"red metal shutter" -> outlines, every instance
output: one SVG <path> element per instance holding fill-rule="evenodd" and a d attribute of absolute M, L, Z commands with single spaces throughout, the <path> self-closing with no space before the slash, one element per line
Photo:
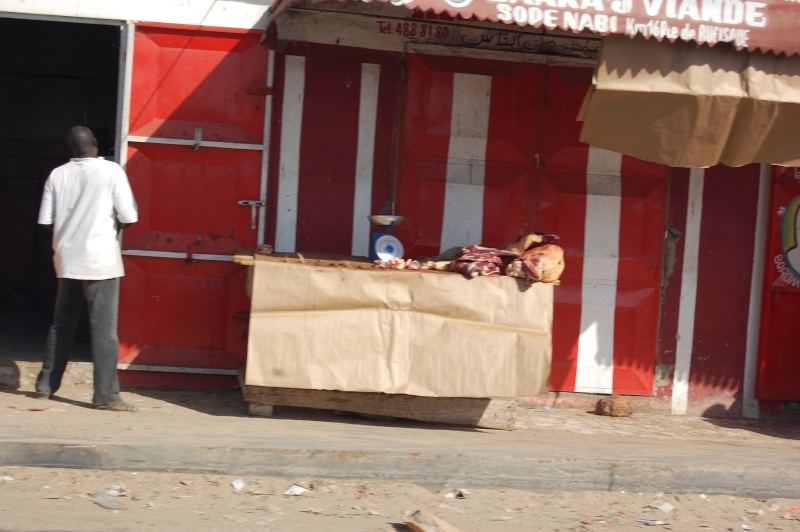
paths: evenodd
<path fill-rule="evenodd" d="M 265 137 L 264 130 L 268 49 L 259 43 L 260 34 L 232 31 L 208 31 L 158 27 L 137 27 L 134 42 L 127 161 L 127 170 L 140 210 L 140 221 L 125 231 L 123 244 L 126 272 L 122 285 L 120 319 L 121 361 L 135 368 L 145 366 L 170 366 L 196 373 L 231 373 L 246 360 L 246 319 L 249 314 L 249 300 L 245 292 L 246 269 L 231 262 L 235 248 L 254 248 L 258 241 L 257 208 L 239 201 L 261 201 L 264 172 Z M 158 381 L 160 375 L 126 372 L 126 380 L 137 379 L 150 383 Z"/>

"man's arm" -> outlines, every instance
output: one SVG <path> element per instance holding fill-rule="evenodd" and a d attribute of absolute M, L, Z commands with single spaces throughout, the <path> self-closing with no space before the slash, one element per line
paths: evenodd
<path fill-rule="evenodd" d="M 113 194 L 113 201 L 116 219 L 119 229 L 123 229 L 138 221 L 138 209 L 129 182 L 125 173 L 118 165 L 115 165 L 116 169 L 115 176 L 115 184 Z"/>
<path fill-rule="evenodd" d="M 52 232 L 55 218 L 55 205 L 51 179 L 49 176 L 45 183 L 41 200 L 39 213 L 38 214 L 37 223 L 46 229 Z"/>

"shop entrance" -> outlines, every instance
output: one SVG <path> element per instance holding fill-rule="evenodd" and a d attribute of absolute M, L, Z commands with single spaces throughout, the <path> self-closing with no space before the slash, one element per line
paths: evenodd
<path fill-rule="evenodd" d="M 120 27 L 116 25 L 73 23 L 0 17 L 0 181 L 0 227 L 5 239 L 5 249 L 0 266 L 0 357 L 22 360 L 38 360 L 52 313 L 56 284 L 52 263 L 51 234 L 37 226 L 36 221 L 44 182 L 52 169 L 66 162 L 70 155 L 65 143 L 66 133 L 72 125 L 81 124 L 91 127 L 97 137 L 101 155 L 116 161 L 117 104 L 120 48 Z M 79 344 L 89 336 L 85 326 L 78 333 L 74 359 L 88 358 L 88 346 Z"/>

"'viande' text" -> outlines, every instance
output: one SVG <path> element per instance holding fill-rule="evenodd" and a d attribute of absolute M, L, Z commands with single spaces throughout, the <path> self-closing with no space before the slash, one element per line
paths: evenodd
<path fill-rule="evenodd" d="M 635 6 L 642 6 L 645 16 L 652 18 L 663 18 L 680 21 L 730 25 L 743 25 L 753 27 L 765 27 L 767 22 L 765 11 L 767 4 L 763 2 L 746 0 L 488 0 L 497 4 L 498 19 L 504 22 L 514 22 L 520 24 L 542 24 L 547 26 L 553 23 L 564 10 L 593 11 L 598 14 L 608 13 L 605 20 L 609 20 L 614 14 L 623 15 L 632 13 Z M 581 14 L 575 14 L 580 19 Z"/>

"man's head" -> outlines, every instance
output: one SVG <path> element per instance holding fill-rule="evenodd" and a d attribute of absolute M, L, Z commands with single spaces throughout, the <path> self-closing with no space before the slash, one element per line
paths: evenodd
<path fill-rule="evenodd" d="M 75 126 L 69 130 L 67 137 L 67 142 L 70 147 L 74 157 L 78 158 L 97 157 L 98 153 L 97 141 L 94 135 L 90 129 L 83 126 Z"/>

